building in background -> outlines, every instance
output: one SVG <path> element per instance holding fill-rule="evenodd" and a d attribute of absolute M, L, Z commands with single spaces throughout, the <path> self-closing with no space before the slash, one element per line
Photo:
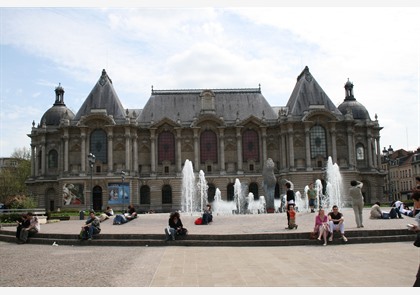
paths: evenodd
<path fill-rule="evenodd" d="M 38 196 L 39 206 L 53 211 L 59 207 L 104 209 L 109 203 L 115 208 L 133 203 L 140 211 L 168 212 L 181 209 L 182 179 L 182 169 L 186 160 L 192 161 L 195 174 L 203 170 L 208 184 L 208 201 L 213 202 L 216 190 L 220 189 L 222 200 L 233 200 L 235 179 L 239 180 L 256 199 L 265 194 L 262 183 L 264 164 L 269 157 L 274 161 L 276 181 L 275 198 L 284 193 L 284 181 L 292 181 L 295 191 L 303 192 L 306 185 L 318 179 L 325 181 L 325 169 L 329 157 L 340 167 L 346 194 L 351 180 L 356 179 L 364 182 L 363 191 L 367 203 L 384 200 L 384 177 L 388 174 L 382 167 L 380 143 L 380 128 L 376 115 L 373 121 L 366 109 L 354 96 L 353 85 L 349 80 L 344 86 L 344 100 L 337 108 L 311 74 L 306 66 L 299 76 L 286 106 L 271 106 L 263 96 L 261 88 L 231 89 L 152 90 L 150 98 L 144 106 L 137 109 L 125 109 L 113 87 L 113 83 L 104 69 L 98 81 L 76 114 L 66 107 L 64 100 L 64 90 L 60 85 L 55 90 L 55 101 L 52 107 L 45 112 L 37 125 L 34 120 L 29 136 L 31 140 L 32 168 L 27 184 L 31 191 Z"/>

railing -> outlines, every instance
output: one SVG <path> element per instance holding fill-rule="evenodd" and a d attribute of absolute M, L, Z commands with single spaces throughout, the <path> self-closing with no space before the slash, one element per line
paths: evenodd
<path fill-rule="evenodd" d="M 38 216 L 42 216 L 46 215 L 46 209 L 42 208 L 30 208 L 26 209 L 0 209 L 0 214 L 21 214 L 29 212 L 31 212 L 35 215 Z"/>

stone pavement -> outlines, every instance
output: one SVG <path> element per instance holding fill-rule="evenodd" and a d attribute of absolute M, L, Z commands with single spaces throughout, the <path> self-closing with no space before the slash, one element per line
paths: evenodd
<path fill-rule="evenodd" d="M 66 246 L 53 246 L 29 244 L 20 245 L 0 242 L 0 287 L 38 286 L 43 287 L 238 287 L 412 287 L 420 260 L 420 248 L 413 247 L 412 242 L 403 242 L 371 244 L 342 244 L 323 246 L 249 247 L 115 247 L 108 246 L 94 247 Z M 214 216 L 214 222 L 207 226 L 194 225 L 193 221 L 198 217 L 182 213 L 181 217 L 185 227 L 193 234 L 212 234 L 289 232 L 285 228 L 287 222 L 285 213 L 245 215 Z M 104 221 L 101 226 L 103 233 L 163 233 L 169 214 L 144 214 L 135 220 L 120 226 L 112 225 L 112 220 Z M 364 211 L 364 229 L 357 229 L 355 223 L 352 209 L 346 207 L 343 211 L 347 230 L 388 229 L 404 229 L 407 223 L 415 222 L 413 218 L 386 220 L 369 220 L 369 208 Z M 83 220 L 72 220 L 42 225 L 41 230 L 45 233 L 78 233 Z M 312 230 L 315 214 L 300 211 L 297 216 L 298 231 L 307 232 Z M 21 272 L 28 269 L 35 269 L 30 276 L 22 277 Z M 145 289 L 146 292 L 155 289 Z"/>

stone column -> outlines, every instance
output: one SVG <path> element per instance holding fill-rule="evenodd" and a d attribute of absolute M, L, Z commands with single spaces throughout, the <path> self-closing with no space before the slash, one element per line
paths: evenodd
<path fill-rule="evenodd" d="M 125 168 L 127 171 L 131 171 L 132 169 L 130 163 L 131 163 L 130 150 L 131 146 L 130 145 L 131 136 L 130 131 L 130 127 L 126 126 L 125 129 Z"/>
<path fill-rule="evenodd" d="M 266 127 L 262 127 L 261 129 L 262 147 L 262 155 L 260 157 L 262 156 L 262 159 L 260 159 L 260 163 L 264 164 L 267 159 L 267 133 Z"/>
<path fill-rule="evenodd" d="M 347 128 L 347 137 L 348 145 L 347 143 L 348 151 L 348 156 L 349 162 L 348 164 L 350 169 L 352 170 L 356 168 L 355 157 L 355 153 L 354 136 L 354 132 L 352 126 L 348 125 Z"/>
<path fill-rule="evenodd" d="M 107 148 L 108 166 L 108 175 L 112 175 L 113 173 L 113 133 L 113 127 L 109 127 L 108 129 L 107 142 Z"/>
<path fill-rule="evenodd" d="M 220 155 L 219 159 L 220 163 L 219 164 L 220 170 L 220 174 L 223 175 L 226 173 L 225 168 L 225 142 L 224 131 L 224 127 L 219 127 L 219 143 Z"/>
<path fill-rule="evenodd" d="M 311 155 L 310 136 L 310 127 L 307 122 L 306 124 L 305 122 L 305 145 L 306 163 L 306 171 L 313 171 L 312 163 L 311 159 Z"/>
<path fill-rule="evenodd" d="M 333 163 L 337 163 L 337 155 L 336 138 L 336 128 L 335 123 L 331 123 L 330 130 L 331 137 L 332 151 L 332 157 Z"/>
<path fill-rule="evenodd" d="M 236 131 L 237 149 L 237 173 L 239 174 L 243 174 L 243 164 L 242 145 L 242 139 L 241 130 L 242 128 L 238 126 L 237 128 L 236 126 Z"/>
<path fill-rule="evenodd" d="M 37 168 L 36 159 L 36 148 L 34 144 L 31 144 L 31 173 L 32 177 L 35 177 L 37 174 L 36 170 L 37 172 L 36 166 Z"/>
<path fill-rule="evenodd" d="M 64 133 L 63 140 L 64 138 L 64 151 L 63 155 L 64 159 L 64 172 L 68 172 L 69 170 L 69 135 L 68 130 L 69 129 L 65 128 Z"/>
<path fill-rule="evenodd" d="M 81 165 L 79 173 L 81 172 L 86 174 L 87 151 L 86 148 L 86 129 L 85 127 L 81 127 L 81 133 L 80 138 L 81 136 L 81 151 L 80 155 Z"/>
<path fill-rule="evenodd" d="M 45 136 L 41 143 L 41 152 L 42 150 L 41 157 L 41 175 L 44 176 L 45 176 L 46 172 L 46 143 Z"/>
<path fill-rule="evenodd" d="M 154 128 L 152 129 L 151 127 L 150 132 L 151 151 L 151 175 L 156 175 L 156 129 Z"/>
<path fill-rule="evenodd" d="M 176 132 L 176 169 L 177 173 L 181 173 L 182 171 L 182 152 L 181 154 L 182 148 L 182 129 L 180 128 L 175 128 Z"/>
<path fill-rule="evenodd" d="M 132 135 L 133 153 L 132 151 L 133 165 L 132 170 L 135 171 L 139 172 L 138 169 L 138 136 L 136 132 Z"/>
<path fill-rule="evenodd" d="M 293 127 L 291 124 L 290 125 L 289 123 L 287 132 L 288 134 L 289 153 L 289 162 L 290 170 L 293 171 L 295 170 L 294 155 L 294 148 L 293 143 L 294 145 Z"/>
<path fill-rule="evenodd" d="M 195 127 L 193 128 L 194 136 L 193 134 L 194 142 L 194 157 L 193 170 L 196 172 L 200 170 L 199 145 L 199 128 Z"/>

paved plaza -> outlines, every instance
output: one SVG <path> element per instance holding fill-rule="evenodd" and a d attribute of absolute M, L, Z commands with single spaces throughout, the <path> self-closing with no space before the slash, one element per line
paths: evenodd
<path fill-rule="evenodd" d="M 193 287 L 385 287 L 412 287 L 420 261 L 420 250 L 410 242 L 377 243 L 371 244 L 339 244 L 324 246 L 251 247 L 179 247 L 174 240 L 170 246 L 155 247 L 63 246 L 27 244 L 22 245 L 0 242 L 0 287 L 148 287 L 143 291 L 150 291 L 152 287 Z M 216 234 L 269 232 L 287 232 L 285 226 L 287 222 L 285 213 L 246 215 L 215 216 L 212 225 L 193 225 L 196 217 L 183 213 L 180 217 L 191 234 Z M 169 214 L 142 214 L 135 220 L 120 226 L 112 225 L 112 220 L 104 221 L 101 225 L 103 233 L 163 233 Z M 368 208 L 364 213 L 364 229 L 357 229 L 352 210 L 346 207 L 343 211 L 347 230 L 364 230 L 394 228 L 399 229 L 414 221 L 413 218 L 386 220 L 370 220 Z M 78 233 L 83 220 L 72 220 L 42 225 L 41 230 L 45 233 Z M 308 232 L 312 229 L 315 215 L 308 212 L 299 212 L 297 217 L 298 231 Z M 21 276 L 28 269 L 32 270 L 28 276 Z M 12 226 L 7 230 L 15 230 Z"/>

